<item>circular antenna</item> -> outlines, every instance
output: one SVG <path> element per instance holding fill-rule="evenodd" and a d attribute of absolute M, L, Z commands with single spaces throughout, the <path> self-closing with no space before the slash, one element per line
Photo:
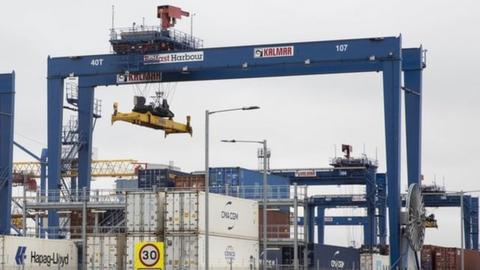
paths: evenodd
<path fill-rule="evenodd" d="M 407 223 L 404 231 L 405 235 L 409 241 L 409 244 L 414 251 L 420 251 L 423 245 L 425 234 L 425 222 L 426 218 L 424 205 L 420 187 L 418 184 L 413 184 L 409 186 L 409 190 L 407 195 L 406 202 Z"/>

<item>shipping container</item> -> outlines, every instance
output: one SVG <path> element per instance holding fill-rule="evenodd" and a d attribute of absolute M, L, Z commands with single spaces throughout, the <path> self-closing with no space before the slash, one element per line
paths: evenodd
<path fill-rule="evenodd" d="M 435 270 L 434 267 L 435 247 L 436 246 L 429 245 L 425 245 L 422 247 L 421 254 L 421 266 L 422 270 Z"/>
<path fill-rule="evenodd" d="M 205 175 L 203 174 L 191 174 L 189 175 L 179 175 L 173 178 L 172 181 L 173 181 L 175 185 L 175 189 L 178 190 L 182 188 L 189 189 L 193 189 L 204 190 L 205 184 Z"/>
<path fill-rule="evenodd" d="M 388 255 L 381 255 L 377 253 L 365 253 L 360 255 L 360 270 L 390 270 L 390 259 Z"/>
<path fill-rule="evenodd" d="M 142 170 L 138 170 L 138 188 L 147 189 L 151 188 L 155 185 L 157 188 L 174 187 L 173 179 L 177 176 L 186 176 L 190 174 L 170 169 L 146 169 Z"/>
<path fill-rule="evenodd" d="M 116 187 L 116 191 L 120 192 L 121 191 L 130 191 L 138 189 L 138 179 L 117 179 L 115 182 Z"/>
<path fill-rule="evenodd" d="M 422 246 L 422 256 L 421 260 L 422 264 L 422 270 L 461 270 L 461 249 L 457 248 L 428 245 Z M 465 249 L 464 254 L 464 270 L 480 270 L 480 252 L 475 250 L 471 250 Z"/>
<path fill-rule="evenodd" d="M 120 234 L 116 235 L 99 235 L 91 236 L 87 238 L 87 270 L 100 270 L 105 269 L 112 270 L 123 269 L 123 259 L 125 247 L 125 234 Z"/>
<path fill-rule="evenodd" d="M 216 235 L 234 237 L 241 237 L 247 239 L 258 239 L 258 201 L 250 200 L 210 193 L 209 199 L 210 203 L 209 214 L 209 230 L 212 235 Z M 190 232 L 200 234 L 205 232 L 205 193 L 200 191 L 177 191 L 175 192 L 167 192 L 166 197 L 166 206 L 165 229 L 166 233 Z"/>
<path fill-rule="evenodd" d="M 124 264 L 126 270 L 134 270 L 134 261 L 135 245 L 136 243 L 145 242 L 161 242 L 165 241 L 163 235 L 153 234 L 147 234 L 143 233 L 145 234 L 127 234 L 126 239 L 125 251 L 124 256 L 125 260 Z"/>
<path fill-rule="evenodd" d="M 7 236 L 0 236 L 0 266 L 4 269 L 22 269 L 29 270 L 38 269 L 42 270 L 53 269 L 58 269 L 77 270 L 78 266 L 78 249 L 74 242 L 70 240 L 53 240 L 27 237 Z"/>
<path fill-rule="evenodd" d="M 267 234 L 268 238 L 290 238 L 290 213 L 279 210 L 268 209 L 267 214 Z M 262 207 L 260 207 L 259 214 L 259 231 L 260 239 L 264 238 L 263 237 L 263 212 Z"/>
<path fill-rule="evenodd" d="M 242 270 L 258 269 L 259 244 L 258 241 L 216 236 L 209 236 L 209 255 L 210 269 L 215 270 L 225 269 Z M 165 269 L 170 270 L 182 270 L 186 269 L 193 270 L 197 270 L 204 269 L 205 259 L 205 236 L 201 234 L 199 235 L 174 235 L 166 236 L 165 241 Z"/>
<path fill-rule="evenodd" d="M 230 194 L 234 196 L 251 199 L 262 199 L 263 195 L 263 173 L 258 171 L 250 170 L 238 167 L 224 167 L 222 168 L 210 168 L 209 181 L 211 191 L 217 193 L 226 194 Z M 289 178 L 269 174 L 267 178 L 268 186 L 268 194 L 269 198 L 281 199 L 282 198 L 290 198 L 290 187 L 289 189 L 290 182 Z"/>
<path fill-rule="evenodd" d="M 435 250 L 434 269 L 439 270 L 451 270 L 460 269 L 460 249 L 447 247 L 440 247 L 436 246 Z"/>
<path fill-rule="evenodd" d="M 159 233 L 163 232 L 164 220 L 165 196 L 165 192 L 127 192 L 126 201 L 126 215 L 127 233 Z"/>
<path fill-rule="evenodd" d="M 360 269 L 360 256 L 359 249 L 348 247 L 343 247 L 327 245 L 323 245 L 315 244 L 313 251 L 313 269 L 347 269 L 356 270 Z"/>

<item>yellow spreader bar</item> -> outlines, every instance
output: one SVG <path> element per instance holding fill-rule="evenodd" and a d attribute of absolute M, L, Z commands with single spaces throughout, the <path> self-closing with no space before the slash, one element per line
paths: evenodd
<path fill-rule="evenodd" d="M 114 102 L 114 112 L 111 119 L 112 124 L 117 121 L 122 121 L 150 128 L 164 130 L 165 132 L 165 136 L 169 134 L 180 133 L 188 133 L 192 136 L 192 128 L 190 122 L 191 116 L 186 116 L 187 122 L 186 124 L 179 123 L 169 119 L 164 118 L 151 114 L 150 112 L 142 113 L 135 112 L 125 113 L 118 112 L 118 104 Z"/>

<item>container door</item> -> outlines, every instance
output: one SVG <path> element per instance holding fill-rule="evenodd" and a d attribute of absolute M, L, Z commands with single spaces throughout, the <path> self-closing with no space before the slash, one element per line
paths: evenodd
<path fill-rule="evenodd" d="M 165 266 L 167 270 L 196 270 L 199 268 L 198 261 L 199 250 L 198 241 L 198 236 L 194 235 L 175 235 L 173 236 L 167 236 L 165 241 L 166 245 Z M 200 250 L 204 250 L 201 247 Z"/>

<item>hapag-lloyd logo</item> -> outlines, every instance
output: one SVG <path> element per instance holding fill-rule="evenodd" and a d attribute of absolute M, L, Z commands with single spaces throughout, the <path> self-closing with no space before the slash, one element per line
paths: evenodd
<path fill-rule="evenodd" d="M 145 65 L 152 64 L 160 64 L 175 63 L 190 62 L 194 62 L 203 61 L 204 59 L 204 52 L 202 51 L 196 51 L 194 52 L 169 53 L 159 54 L 153 54 L 145 55 L 144 58 L 144 63 Z"/>

